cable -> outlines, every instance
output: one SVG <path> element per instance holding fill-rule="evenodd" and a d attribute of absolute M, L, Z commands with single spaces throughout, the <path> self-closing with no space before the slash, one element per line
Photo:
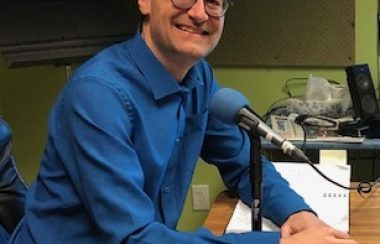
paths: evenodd
<path fill-rule="evenodd" d="M 363 193 L 367 193 L 371 192 L 374 186 L 380 181 L 380 177 L 375 180 L 374 182 L 364 181 L 359 182 L 358 186 L 352 187 L 345 186 L 335 181 L 327 176 L 316 167 L 312 161 L 309 158 L 306 162 L 321 176 L 326 180 L 335 185 L 344 189 L 349 190 L 356 190 L 363 197 Z M 305 123 L 306 117 L 301 121 L 298 121 L 298 123 L 301 127 L 303 131 L 304 136 L 303 137 L 302 151 L 306 152 L 305 151 L 306 144 L 307 140 L 307 135 L 305 125 L 313 125 L 309 123 Z M 295 80 L 308 80 L 308 78 L 300 77 L 292 78 L 286 80 L 284 89 L 289 98 L 294 97 L 289 88 L 290 81 Z M 331 125 L 327 127 L 332 127 L 336 126 L 336 122 L 328 118 L 320 116 L 316 116 L 317 119 L 324 120 L 331 123 Z M 267 111 L 264 116 L 268 116 L 273 110 L 273 106 L 279 101 L 287 99 L 285 98 L 277 101 L 272 104 Z M 332 84 L 341 85 L 338 81 L 327 79 L 328 82 Z"/>
<path fill-rule="evenodd" d="M 302 152 L 303 150 L 306 155 L 306 150 L 307 134 L 306 129 L 304 125 L 300 125 L 302 129 L 303 133 L 303 142 L 301 148 Z"/>
<path fill-rule="evenodd" d="M 287 94 L 289 98 L 294 96 L 291 94 L 293 93 L 291 93 L 289 88 L 288 85 L 290 81 L 295 80 L 306 80 L 307 82 L 308 78 L 302 77 L 296 77 L 294 78 L 290 78 L 285 81 L 285 91 Z"/>
<path fill-rule="evenodd" d="M 375 186 L 376 184 L 380 182 L 380 177 L 378 177 L 375 181 L 371 182 L 368 182 L 372 185 L 370 186 Z"/>
<path fill-rule="evenodd" d="M 320 171 L 309 158 L 306 162 L 320 175 L 325 179 L 339 187 L 349 190 L 356 190 L 363 197 L 363 193 L 367 193 L 371 192 L 374 186 L 379 182 L 380 182 L 380 177 L 378 178 L 373 182 L 367 181 L 360 181 L 357 187 L 348 187 L 341 184 L 333 180 Z M 300 125 L 302 129 L 304 134 L 302 147 L 301 148 L 304 153 L 306 153 L 305 150 L 306 143 L 307 139 L 307 136 L 305 126 L 306 125 L 305 120 L 311 116 L 299 116 L 295 119 L 295 123 L 299 124 Z M 326 119 L 323 117 L 317 117 L 320 119 Z"/>
<path fill-rule="evenodd" d="M 334 120 L 330 118 L 324 116 L 316 115 L 318 116 L 302 115 L 298 115 L 293 121 L 301 127 L 303 132 L 303 141 L 301 149 L 305 152 L 305 150 L 307 139 L 307 133 L 306 126 L 308 126 L 316 128 L 320 127 L 327 128 L 336 128 L 338 123 Z M 322 126 L 321 123 L 325 123 Z"/>
<path fill-rule="evenodd" d="M 316 167 L 313 162 L 309 159 L 310 160 L 306 161 L 316 172 L 326 180 L 332 183 L 337 186 L 347 190 L 356 190 L 362 197 L 363 195 L 363 193 L 367 193 L 371 192 L 374 186 L 380 181 L 380 177 L 375 181 L 374 182 L 364 181 L 359 182 L 358 186 L 354 187 L 348 187 L 341 184 L 333 180 L 327 176 Z"/>
<path fill-rule="evenodd" d="M 298 80 L 306 80 L 306 82 L 308 81 L 309 77 L 293 77 L 295 78 L 290 78 L 285 81 L 285 85 L 284 89 L 287 94 L 289 98 L 293 96 L 290 90 L 288 84 L 291 82 L 289 81 Z M 340 85 L 342 84 L 338 81 L 331 79 L 326 79 L 330 84 Z"/>
<path fill-rule="evenodd" d="M 302 115 L 298 115 L 295 119 L 294 122 L 300 125 L 305 126 L 319 127 L 328 128 L 337 128 L 338 124 L 335 120 L 325 116 L 317 115 L 314 116 L 310 115 L 306 115 L 300 114 Z"/>
<path fill-rule="evenodd" d="M 281 108 L 285 109 L 287 108 L 287 104 L 277 106 L 276 108 L 275 105 L 283 101 L 285 101 L 290 98 L 288 97 L 284 98 L 281 98 L 273 102 L 266 111 L 264 115 L 262 117 L 264 120 L 265 121 L 267 120 L 269 115 L 273 113 L 273 111 L 278 110 L 276 109 L 281 109 Z"/>

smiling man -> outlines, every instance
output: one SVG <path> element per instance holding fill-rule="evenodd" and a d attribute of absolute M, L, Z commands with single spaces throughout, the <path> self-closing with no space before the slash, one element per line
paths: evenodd
<path fill-rule="evenodd" d="M 249 176 L 249 137 L 236 126 L 225 124 L 217 119 L 209 111 L 210 98 L 219 88 L 209 65 L 203 58 L 213 50 L 219 41 L 223 31 L 224 17 L 231 3 L 229 0 L 137 0 L 143 18 L 141 28 L 131 40 L 107 48 L 79 68 L 60 94 L 49 118 L 48 136 L 39 174 L 27 193 L 25 215 L 11 237 L 11 243 L 92 243 L 285 243 L 356 243 L 346 234 L 329 227 L 315 216 L 300 196 L 294 192 L 275 170 L 272 164 L 264 159 L 263 191 L 264 195 L 263 215 L 282 226 L 281 232 L 256 232 L 215 236 L 205 228 L 189 233 L 177 231 L 176 226 L 179 219 L 198 158 L 202 157 L 205 161 L 217 167 L 227 187 L 237 193 L 245 203 L 251 202 Z"/>
<path fill-rule="evenodd" d="M 141 13 L 146 17 L 146 21 L 143 22 L 143 26 L 141 34 L 147 45 L 169 72 L 180 82 L 181 82 L 188 70 L 200 59 L 208 55 L 217 45 L 223 32 L 224 20 L 223 16 L 229 5 L 229 1 L 206 1 L 206 5 L 200 1 L 178 1 L 174 0 L 171 4 L 165 4 L 160 1 L 140 1 L 139 4 Z M 212 12 L 211 17 L 205 10 L 207 9 Z M 189 14 L 184 14 L 183 8 Z"/>

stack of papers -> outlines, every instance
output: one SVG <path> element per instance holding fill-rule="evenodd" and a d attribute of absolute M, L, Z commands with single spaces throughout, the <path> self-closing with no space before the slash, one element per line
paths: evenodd
<path fill-rule="evenodd" d="M 280 173 L 289 183 L 292 188 L 305 199 L 306 203 L 317 213 L 319 217 L 328 224 L 337 229 L 347 232 L 349 231 L 349 190 L 343 189 L 329 182 L 323 178 L 311 168 L 308 164 L 294 163 L 274 163 L 275 167 Z M 226 229 L 226 233 L 239 233 L 251 231 L 251 209 L 240 200 L 235 209 L 232 217 Z M 350 176 L 351 174 L 349 165 L 316 165 L 319 169 L 329 177 L 343 185 L 350 186 Z M 270 220 L 263 218 L 262 225 L 262 230 L 267 231 L 274 231 L 279 230 L 279 227 L 273 224 Z M 261 204 L 265 205 L 265 201 Z"/>

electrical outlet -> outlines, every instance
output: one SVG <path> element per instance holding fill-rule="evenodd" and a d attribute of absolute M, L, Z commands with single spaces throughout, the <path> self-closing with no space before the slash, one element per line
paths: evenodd
<path fill-rule="evenodd" d="M 208 185 L 192 185 L 192 196 L 193 206 L 193 210 L 209 210 L 210 206 L 209 188 Z"/>

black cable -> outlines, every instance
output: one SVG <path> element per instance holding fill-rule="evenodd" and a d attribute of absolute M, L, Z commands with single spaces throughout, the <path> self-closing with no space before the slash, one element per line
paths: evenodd
<path fill-rule="evenodd" d="M 338 124 L 335 120 L 325 116 L 317 115 L 314 116 L 310 115 L 306 115 L 300 114 L 302 115 L 298 115 L 295 119 L 294 122 L 300 125 L 305 126 L 319 127 L 328 128 L 337 128 Z M 322 124 L 321 126 L 321 122 L 324 122 L 323 126 Z"/>
<path fill-rule="evenodd" d="M 270 114 L 271 115 L 273 112 L 274 111 L 282 108 L 286 108 L 286 106 L 278 106 L 280 107 L 271 108 L 271 109 L 266 111 L 264 115 L 262 117 L 265 122 L 268 118 Z"/>
<path fill-rule="evenodd" d="M 298 80 L 305 80 L 307 82 L 309 78 L 307 77 L 293 77 L 295 78 L 290 78 L 285 81 L 285 91 L 287 94 L 289 98 L 293 96 L 290 90 L 288 84 L 291 82 L 289 81 Z M 342 84 L 338 81 L 331 79 L 327 79 L 327 81 L 331 84 L 340 85 Z"/>
<path fill-rule="evenodd" d="M 307 163 L 321 176 L 328 181 L 332 183 L 341 188 L 349 190 L 356 190 L 363 197 L 363 193 L 367 193 L 371 192 L 373 187 L 379 182 L 380 182 L 380 177 L 378 178 L 373 182 L 367 181 L 363 181 L 359 182 L 358 186 L 354 187 L 348 187 L 341 184 L 331 179 L 318 169 L 310 159 L 308 159 Z M 307 139 L 307 135 L 304 121 L 310 116 L 303 116 L 302 118 L 298 118 L 301 116 L 298 116 L 295 121 L 298 125 L 300 125 L 302 129 L 304 134 L 302 147 L 301 148 L 302 151 L 306 154 L 305 148 L 306 146 Z"/>
<path fill-rule="evenodd" d="M 303 142 L 301 148 L 302 152 L 303 150 L 306 155 L 306 150 L 307 134 L 306 129 L 304 125 L 300 125 L 302 129 L 303 133 Z"/>
<path fill-rule="evenodd" d="M 340 85 L 342 84 L 338 81 L 331 79 L 327 79 L 327 81 L 331 84 Z"/>
<path fill-rule="evenodd" d="M 335 127 L 337 126 L 337 122 L 329 118 L 322 116 L 315 116 L 303 115 L 299 115 L 294 119 L 294 123 L 298 124 L 302 129 L 303 133 L 303 144 L 302 142 L 301 150 L 305 152 L 306 145 L 307 139 L 307 135 L 306 126 L 310 126 L 317 127 L 319 126 L 316 124 L 310 123 L 312 122 L 307 121 L 307 119 L 317 119 L 330 123 L 330 125 L 325 125 L 322 127 L 327 127 L 327 128 L 331 127 Z"/>
<path fill-rule="evenodd" d="M 275 101 L 269 106 L 267 110 L 263 116 L 264 119 L 266 115 L 267 116 L 272 113 L 273 110 L 280 108 L 286 108 L 286 105 L 282 105 L 282 106 L 275 107 L 275 105 L 282 101 L 289 99 L 288 97 L 285 98 L 281 98 Z"/>
<path fill-rule="evenodd" d="M 335 181 L 327 176 L 316 167 L 313 162 L 309 159 L 310 160 L 306 161 L 316 172 L 326 180 L 332 183 L 337 186 L 347 190 L 356 190 L 362 197 L 363 195 L 363 193 L 367 193 L 371 192 L 374 186 L 380 181 L 380 177 L 375 181 L 374 182 L 364 181 L 359 182 L 358 186 L 354 187 L 351 187 L 345 186 Z"/>
<path fill-rule="evenodd" d="M 335 185 L 344 189 L 349 190 L 356 190 L 363 197 L 363 193 L 367 193 L 371 192 L 374 186 L 379 182 L 380 182 L 380 177 L 378 178 L 373 182 L 367 181 L 363 181 L 359 182 L 358 186 L 354 187 L 351 187 L 345 186 L 335 181 L 327 176 L 316 167 L 313 162 L 309 159 L 305 162 L 307 163 L 322 177 L 326 180 Z M 291 80 L 308 80 L 308 78 L 291 78 L 285 81 L 285 91 L 287 94 L 289 98 L 293 97 L 288 85 Z M 304 136 L 303 137 L 302 151 L 306 152 L 305 151 L 306 144 L 307 140 L 307 136 L 306 129 L 304 125 L 304 123 L 298 123 L 301 127 L 303 131 Z M 272 108 L 272 107 L 277 101 L 276 102 L 275 102 L 271 105 L 267 111 L 264 116 L 268 116 L 273 109 Z M 327 80 L 328 82 L 334 84 L 340 85 L 340 82 L 334 80 L 328 79 Z M 318 117 L 318 119 L 325 119 L 327 118 Z M 283 100 L 285 99 L 280 99 L 279 101 Z"/>
<path fill-rule="evenodd" d="M 291 94 L 293 93 L 291 93 L 289 88 L 288 85 L 290 81 L 295 80 L 306 80 L 307 82 L 308 78 L 302 77 L 296 77 L 294 78 L 290 78 L 285 81 L 285 91 L 287 94 L 289 98 L 294 96 Z"/>

